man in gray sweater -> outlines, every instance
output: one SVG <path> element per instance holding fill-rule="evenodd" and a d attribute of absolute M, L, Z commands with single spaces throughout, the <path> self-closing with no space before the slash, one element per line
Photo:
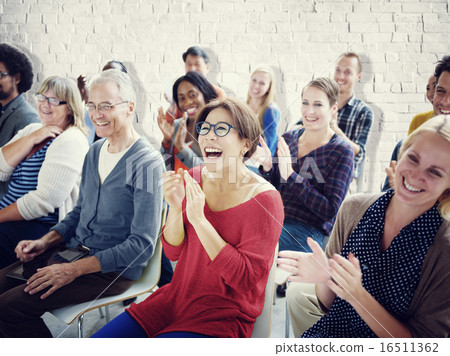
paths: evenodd
<path fill-rule="evenodd" d="M 165 168 L 161 155 L 144 138 L 140 138 L 132 126 L 136 96 L 129 75 L 116 70 L 109 70 L 101 73 L 91 86 L 88 105 L 89 114 L 99 136 L 105 138 L 95 142 L 86 156 L 83 168 L 79 199 L 76 207 L 47 234 L 37 240 L 23 240 L 16 246 L 16 255 L 23 261 L 28 261 L 57 245 L 63 243 L 70 247 L 84 246 L 89 248 L 89 256 L 70 263 L 62 263 L 42 268 L 29 278 L 27 283 L 8 277 L 7 273 L 15 267 L 17 263 L 0 270 L 0 337 L 52 337 L 41 316 L 47 311 L 92 300 L 98 297 L 120 294 L 131 286 L 140 276 L 154 250 L 160 227 L 163 197 L 160 181 Z"/>

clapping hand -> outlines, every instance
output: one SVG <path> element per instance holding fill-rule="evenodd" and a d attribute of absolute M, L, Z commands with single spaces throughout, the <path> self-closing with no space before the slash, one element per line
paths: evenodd
<path fill-rule="evenodd" d="M 328 270 L 328 261 L 326 256 L 320 245 L 310 237 L 308 237 L 307 242 L 313 253 L 311 253 L 292 251 L 280 251 L 278 261 L 277 259 L 278 267 L 292 274 L 287 280 L 294 282 L 313 283 L 319 283 L 326 282 L 330 277 Z"/>
<path fill-rule="evenodd" d="M 172 122 L 168 122 L 165 117 L 164 111 L 163 110 L 161 106 L 158 110 L 158 118 L 157 116 L 158 125 L 160 129 L 163 134 L 163 144 L 167 145 L 171 143 L 172 137 L 174 133 L 174 123 Z"/>
<path fill-rule="evenodd" d="M 174 144 L 178 150 L 178 151 L 182 151 L 186 141 L 187 131 L 187 113 L 184 113 L 181 122 L 174 140 Z"/>
<path fill-rule="evenodd" d="M 289 147 L 285 141 L 283 137 L 280 136 L 278 142 L 278 151 L 277 149 L 278 157 L 278 163 L 280 175 L 282 179 L 286 182 L 289 177 L 294 171 L 292 167 L 292 159 Z"/>
<path fill-rule="evenodd" d="M 395 186 L 395 173 L 396 169 L 397 161 L 394 160 L 390 162 L 390 166 L 386 168 L 385 169 L 387 176 L 390 188 L 394 188 Z"/>
<path fill-rule="evenodd" d="M 348 256 L 348 260 L 336 253 L 329 262 L 330 268 L 329 268 L 332 279 L 328 283 L 328 287 L 338 296 L 351 304 L 359 300 L 359 297 L 364 290 L 362 283 L 362 274 L 359 261 L 351 252 Z"/>
<path fill-rule="evenodd" d="M 271 152 L 264 139 L 260 136 L 259 140 L 259 144 L 256 149 L 254 153 L 251 157 L 251 159 L 263 166 L 263 170 L 266 172 L 270 171 L 272 167 L 272 161 Z"/>
<path fill-rule="evenodd" d="M 186 213 L 187 217 L 191 224 L 195 227 L 195 224 L 201 222 L 205 218 L 204 214 L 205 200 L 205 195 L 201 188 L 199 183 L 198 183 L 191 177 L 186 170 L 184 173 L 184 179 L 186 183 Z"/>
<path fill-rule="evenodd" d="M 181 209 L 183 200 L 185 196 L 184 180 L 184 176 L 183 169 L 179 168 L 177 172 L 171 171 L 165 172 L 163 176 L 164 182 L 163 186 L 164 198 L 170 207 L 176 209 Z"/>

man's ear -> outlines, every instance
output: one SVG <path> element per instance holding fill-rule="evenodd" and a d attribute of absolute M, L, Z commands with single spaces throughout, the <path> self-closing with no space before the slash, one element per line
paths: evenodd
<path fill-rule="evenodd" d="M 21 81 L 21 77 L 20 73 L 16 73 L 14 76 L 14 81 L 16 85 L 17 86 Z"/>
<path fill-rule="evenodd" d="M 128 106 L 128 110 L 129 108 L 128 113 L 129 115 L 133 114 L 133 113 L 135 110 L 135 102 L 133 101 L 129 101 Z"/>

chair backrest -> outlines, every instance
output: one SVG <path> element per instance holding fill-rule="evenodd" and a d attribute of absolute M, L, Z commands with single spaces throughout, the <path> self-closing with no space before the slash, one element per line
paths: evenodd
<path fill-rule="evenodd" d="M 272 320 L 273 298 L 274 294 L 275 276 L 276 264 L 278 252 L 278 244 L 277 244 L 274 255 L 274 259 L 269 274 L 265 290 L 264 306 L 261 315 L 257 318 L 253 328 L 252 338 L 269 338 L 271 333 Z"/>
<path fill-rule="evenodd" d="M 159 281 L 161 270 L 161 259 L 162 245 L 160 239 L 162 227 L 165 221 L 166 213 L 166 209 L 163 209 L 160 230 L 156 242 L 153 255 L 148 262 L 139 279 L 127 290 L 121 294 L 103 298 L 96 299 L 96 300 L 64 307 L 50 311 L 50 313 L 62 321 L 67 324 L 71 324 L 82 315 L 90 311 L 135 297 L 153 291 Z"/>

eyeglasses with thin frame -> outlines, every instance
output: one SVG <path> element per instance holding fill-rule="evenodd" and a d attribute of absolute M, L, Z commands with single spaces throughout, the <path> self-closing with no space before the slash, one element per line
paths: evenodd
<path fill-rule="evenodd" d="M 36 99 L 40 102 L 44 102 L 47 100 L 49 104 L 53 106 L 57 106 L 65 104 L 67 104 L 67 102 L 66 101 L 62 101 L 56 98 L 49 98 L 42 94 L 35 94 Z"/>
<path fill-rule="evenodd" d="M 208 122 L 204 121 L 196 124 L 196 129 L 198 134 L 203 136 L 208 134 L 209 133 L 211 129 L 213 129 L 216 136 L 220 137 L 224 137 L 225 136 L 229 133 L 232 128 L 236 129 L 237 128 L 225 122 L 219 122 L 215 124 L 211 124 Z"/>
<path fill-rule="evenodd" d="M 87 110 L 92 113 L 93 112 L 98 108 L 98 111 L 101 113 L 107 113 L 113 108 L 117 105 L 118 105 L 130 102 L 128 101 L 125 101 L 117 103 L 113 104 L 107 103 L 102 103 L 98 105 L 96 105 L 92 103 L 87 103 L 86 106 Z"/>
<path fill-rule="evenodd" d="M 7 72 L 0 72 L 0 79 L 4 77 L 9 75 L 9 73 Z"/>

